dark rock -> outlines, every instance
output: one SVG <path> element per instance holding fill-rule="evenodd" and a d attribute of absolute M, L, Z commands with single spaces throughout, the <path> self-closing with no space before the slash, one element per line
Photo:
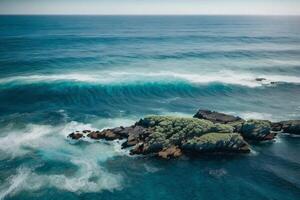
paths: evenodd
<path fill-rule="evenodd" d="M 283 132 L 287 133 L 300 135 L 300 120 L 288 120 L 290 121 L 285 121 L 281 122 L 282 124 L 282 128 Z"/>
<path fill-rule="evenodd" d="M 264 140 L 271 140 L 275 139 L 275 138 L 277 134 L 278 133 L 271 132 L 270 133 L 266 135 L 263 139 Z"/>
<path fill-rule="evenodd" d="M 251 151 L 250 146 L 247 144 L 243 144 L 239 146 L 238 152 L 243 153 L 250 153 Z"/>
<path fill-rule="evenodd" d="M 266 120 L 247 120 L 243 125 L 241 131 L 242 136 L 247 139 L 259 141 L 275 139 L 273 138 L 277 135 L 273 133 L 271 133 L 271 122 Z"/>
<path fill-rule="evenodd" d="M 118 128 L 109 129 L 116 134 L 120 135 L 123 139 L 124 138 L 128 137 L 129 131 L 133 128 L 131 127 L 124 127 L 126 128 L 122 127 L 116 127 Z"/>
<path fill-rule="evenodd" d="M 134 146 L 139 142 L 136 140 L 127 140 L 123 143 L 122 144 L 122 149 Z"/>
<path fill-rule="evenodd" d="M 136 144 L 132 150 L 129 152 L 132 154 L 140 154 L 144 155 L 151 154 L 158 154 L 158 152 L 159 152 L 164 148 L 164 144 L 160 143 L 152 143 L 142 142 L 137 144 Z"/>
<path fill-rule="evenodd" d="M 259 81 L 263 81 L 267 79 L 265 78 L 257 78 L 254 80 Z"/>
<path fill-rule="evenodd" d="M 127 141 L 122 144 L 122 148 L 125 148 L 136 145 L 138 143 L 147 137 L 150 133 L 147 129 L 141 126 L 137 125 L 130 127 L 127 129 L 127 133 L 128 137 L 127 136 Z"/>
<path fill-rule="evenodd" d="M 277 132 L 282 130 L 283 123 L 279 122 L 275 122 L 277 123 L 272 123 L 271 126 L 271 130 L 273 131 L 277 131 Z"/>
<path fill-rule="evenodd" d="M 109 129 L 105 129 L 107 130 L 104 130 L 100 132 L 90 132 L 87 136 L 91 138 L 92 139 L 98 139 L 96 140 L 100 139 L 111 140 L 121 139 L 123 138 L 119 135 L 115 133 L 111 130 Z"/>
<path fill-rule="evenodd" d="M 132 155 L 139 154 L 143 154 L 144 152 L 144 143 L 139 143 L 135 145 L 134 148 L 130 150 L 130 154 Z"/>
<path fill-rule="evenodd" d="M 281 131 L 285 133 L 296 134 L 300 134 L 300 120 L 287 120 L 289 121 L 284 121 L 272 123 L 272 131 L 277 131 L 277 132 Z"/>
<path fill-rule="evenodd" d="M 77 133 L 72 133 L 67 136 L 70 137 L 72 139 L 77 140 L 83 137 L 84 137 L 83 134 L 76 132 Z"/>
<path fill-rule="evenodd" d="M 122 148 L 125 148 L 130 147 L 136 145 L 139 141 L 139 136 L 133 134 L 129 134 L 128 139 L 127 137 L 127 141 L 122 144 Z"/>
<path fill-rule="evenodd" d="M 244 120 L 239 117 L 237 117 L 230 115 L 228 115 L 226 114 L 213 111 L 205 110 L 199 110 L 194 116 L 194 118 L 203 119 L 204 119 L 208 120 L 214 123 L 220 123 L 225 124 L 239 121 L 243 121 Z"/>
<path fill-rule="evenodd" d="M 99 137 L 100 133 L 99 131 L 94 131 L 96 132 L 92 132 L 87 135 L 89 137 L 92 139 L 100 139 L 100 135 Z"/>

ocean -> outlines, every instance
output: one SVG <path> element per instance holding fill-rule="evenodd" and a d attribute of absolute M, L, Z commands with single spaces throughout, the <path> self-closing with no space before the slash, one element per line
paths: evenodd
<path fill-rule="evenodd" d="M 246 119 L 267 119 L 273 121 L 300 118 L 300 17 L 292 16 L 112 16 L 0 16 L 0 199 L 14 200 L 55 199 L 110 199 L 180 200 L 223 199 L 264 199 L 293 200 L 300 199 L 300 138 L 282 134 L 275 141 L 262 143 L 252 146 L 252 152 L 248 155 L 224 156 L 205 156 L 198 158 L 166 160 L 137 156 L 130 156 L 127 150 L 121 149 L 121 142 L 89 141 L 74 143 L 67 138 L 68 134 L 76 130 L 109 128 L 122 125 L 127 126 L 145 116 L 154 114 L 191 117 L 201 108 L 237 115 Z"/>

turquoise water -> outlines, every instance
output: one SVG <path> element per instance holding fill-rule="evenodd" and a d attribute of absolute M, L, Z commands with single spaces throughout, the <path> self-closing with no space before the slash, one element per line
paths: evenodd
<path fill-rule="evenodd" d="M 67 135 L 74 130 L 99 129 L 123 125 L 131 125 L 141 117 L 152 114 L 191 116 L 200 108 L 211 109 L 248 118 L 270 119 L 269 120 L 300 119 L 300 17 L 188 16 L 52 16 L 0 16 L 0 199 L 150 199 L 300 199 L 300 138 L 282 135 L 274 142 L 255 145 L 250 155 L 229 157 L 206 157 L 167 161 L 129 156 L 127 151 L 121 150 L 119 142 L 89 141 L 74 143 L 67 140 Z M 255 78 L 267 78 L 261 82 Z"/>

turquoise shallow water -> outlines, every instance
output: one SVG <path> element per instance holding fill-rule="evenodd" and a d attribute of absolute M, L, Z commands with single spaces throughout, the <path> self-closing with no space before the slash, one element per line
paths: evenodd
<path fill-rule="evenodd" d="M 70 142 L 66 136 L 74 130 L 97 129 L 132 124 L 141 117 L 152 114 L 191 116 L 200 108 L 211 109 L 247 118 L 261 118 L 275 121 L 300 118 L 300 17 L 186 16 L 58 16 L 0 16 L 0 199 L 150 199 L 300 199 L 300 138 L 282 135 L 274 142 L 255 145 L 250 155 L 229 157 L 206 157 L 169 161 L 129 156 L 127 151 L 121 150 L 119 142 Z M 255 78 L 267 78 L 260 82 Z"/>

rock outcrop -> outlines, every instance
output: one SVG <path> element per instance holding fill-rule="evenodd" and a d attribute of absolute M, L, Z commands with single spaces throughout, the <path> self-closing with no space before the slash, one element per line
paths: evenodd
<path fill-rule="evenodd" d="M 153 155 L 166 159 L 177 158 L 184 154 L 193 155 L 200 155 L 204 153 L 250 153 L 250 146 L 246 141 L 250 140 L 259 141 L 271 140 L 275 138 L 276 134 L 280 131 L 293 134 L 300 134 L 300 120 L 292 120 L 273 123 L 266 120 L 245 120 L 239 117 L 234 116 L 207 110 L 200 110 L 191 118 L 163 116 L 151 116 L 141 119 L 133 125 L 128 127 L 120 127 L 98 131 L 85 130 L 81 132 L 76 131 L 69 135 L 70 138 L 76 140 L 87 137 L 98 140 L 100 139 L 109 140 L 123 139 L 126 141 L 122 144 L 122 148 L 131 148 L 130 154 Z"/>
<path fill-rule="evenodd" d="M 233 127 L 234 128 L 234 132 L 240 133 L 245 139 L 252 140 L 260 141 L 267 140 L 271 140 L 275 138 L 276 134 L 276 133 L 271 132 L 271 122 L 264 120 L 250 120 L 246 121 L 240 117 L 226 114 L 213 111 L 205 110 L 199 110 L 194 116 L 194 118 L 205 119 L 210 121 L 214 123 L 219 123 L 229 125 Z"/>
<path fill-rule="evenodd" d="M 285 133 L 296 134 L 296 135 L 300 135 L 300 120 L 287 120 L 289 121 L 284 121 L 273 123 L 272 123 L 271 127 L 272 125 L 272 130 L 275 131 L 281 131 Z"/>
<path fill-rule="evenodd" d="M 271 132 L 271 122 L 266 120 L 249 120 L 245 122 L 244 122 L 241 129 L 241 133 L 244 138 L 252 140 L 259 140 L 259 141 L 275 139 L 276 133 Z"/>
<path fill-rule="evenodd" d="M 246 121 L 241 118 L 240 117 L 226 114 L 213 111 L 205 110 L 201 110 L 201 109 L 192 117 L 200 119 L 205 119 L 210 121 L 214 123 L 218 123 L 231 125 L 234 129 L 234 132 L 241 132 L 242 124 Z"/>
<path fill-rule="evenodd" d="M 224 124 L 236 122 L 244 120 L 239 117 L 238 117 L 231 115 L 226 114 L 213 111 L 207 110 L 198 110 L 198 111 L 194 116 L 194 118 L 203 119 L 205 119 L 213 122 L 214 123 L 220 123 Z"/>
<path fill-rule="evenodd" d="M 201 136 L 207 133 L 215 132 L 216 133 L 224 133 L 224 134 L 233 132 L 233 126 L 219 124 L 217 123 L 215 124 L 207 120 L 196 119 L 190 118 L 168 117 L 160 116 L 151 116 L 140 120 L 136 125 L 144 127 L 150 134 L 144 139 L 139 141 L 139 145 L 138 145 L 131 151 L 135 154 L 142 154 L 157 153 L 161 151 L 165 148 L 169 148 L 171 146 L 178 146 L 180 149 L 185 140 L 192 139 L 192 138 Z"/>
<path fill-rule="evenodd" d="M 172 158 L 177 158 L 186 153 L 207 153 L 212 152 L 229 153 L 246 153 L 250 152 L 250 147 L 239 134 L 233 133 L 234 127 L 226 124 L 214 123 L 208 120 L 192 118 L 169 117 L 165 116 L 150 116 L 140 120 L 132 126 L 128 127 L 121 127 L 110 129 L 106 129 L 102 131 L 90 131 L 85 133 L 81 133 L 83 138 L 85 135 L 92 139 L 103 139 L 107 140 L 126 139 L 122 146 L 124 148 L 132 147 L 131 154 L 154 155 L 167 159 Z M 68 136 L 73 139 L 79 139 L 82 137 L 73 137 L 73 133 Z M 194 150 L 192 146 L 195 146 Z"/>
<path fill-rule="evenodd" d="M 236 133 L 208 133 L 199 137 L 195 137 L 186 141 L 182 146 L 184 150 L 192 153 L 199 152 L 209 153 L 214 152 L 240 152 L 249 153 L 250 151 L 248 144 L 243 140 L 242 136 Z"/>
<path fill-rule="evenodd" d="M 70 134 L 69 133 L 69 137 L 75 140 L 77 140 L 85 136 L 81 133 L 77 132 L 74 133 L 74 132 Z"/>

